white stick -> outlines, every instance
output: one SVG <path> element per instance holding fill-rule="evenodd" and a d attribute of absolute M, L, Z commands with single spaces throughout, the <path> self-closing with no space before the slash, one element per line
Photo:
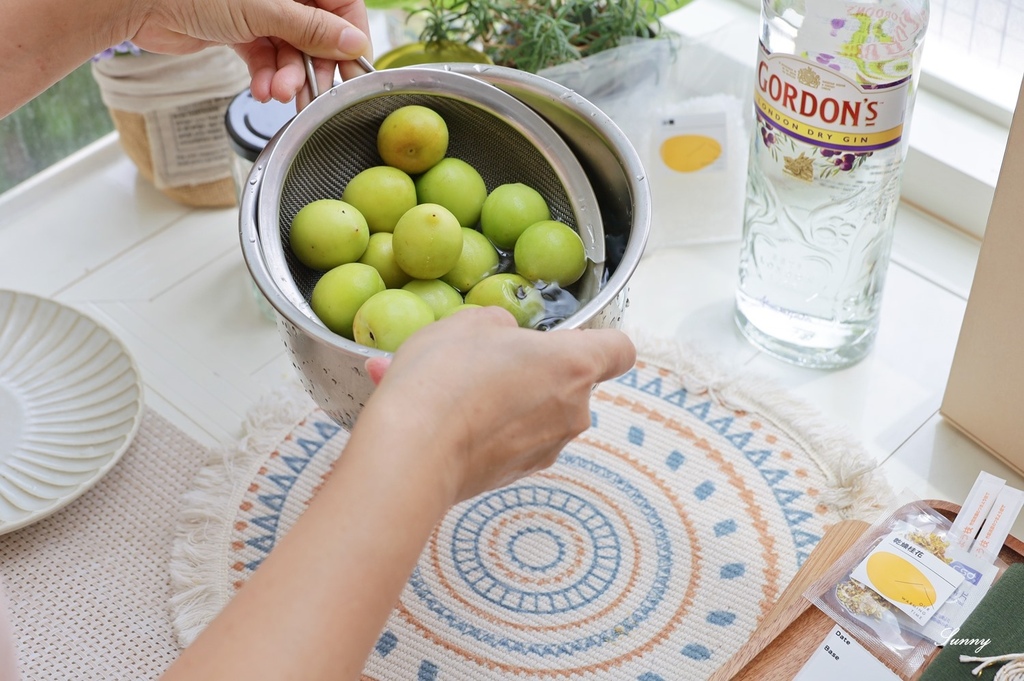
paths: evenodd
<path fill-rule="evenodd" d="M 953 522 L 947 535 L 947 539 L 965 551 L 969 551 L 972 543 L 995 502 L 997 496 L 1005 484 L 1004 480 L 982 470 Z"/>
<path fill-rule="evenodd" d="M 1024 493 L 1020 490 L 1004 485 L 997 498 L 979 535 L 971 547 L 971 553 L 990 562 L 994 562 L 1008 535 L 1024 503 Z"/>

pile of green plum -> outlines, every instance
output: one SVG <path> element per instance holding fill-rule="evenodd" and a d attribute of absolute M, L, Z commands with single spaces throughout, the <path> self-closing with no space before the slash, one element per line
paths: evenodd
<path fill-rule="evenodd" d="M 551 318 L 551 301 L 556 301 L 563 319 L 579 304 L 565 289 L 580 279 L 586 268 L 585 248 L 579 235 L 569 226 L 552 218 L 547 204 L 540 192 L 523 183 L 504 183 L 489 192 L 479 172 L 464 160 L 448 156 L 449 130 L 442 116 L 426 106 L 408 105 L 394 110 L 380 123 L 376 146 L 383 164 L 360 171 L 346 185 L 340 198 L 318 199 L 302 207 L 292 220 L 288 243 L 299 262 L 322 273 L 312 292 L 310 303 L 315 314 L 332 331 L 365 346 L 394 352 L 415 330 L 466 307 L 497 305 L 512 313 L 520 326 L 536 328 Z"/>

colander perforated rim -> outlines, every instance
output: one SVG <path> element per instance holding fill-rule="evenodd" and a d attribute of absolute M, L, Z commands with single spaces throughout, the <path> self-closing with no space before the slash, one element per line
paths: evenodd
<path fill-rule="evenodd" d="M 254 208 L 259 239 L 256 257 L 263 261 L 253 268 L 257 284 L 276 309 L 293 323 L 325 340 L 349 343 L 327 331 L 312 312 L 308 303 L 308 288 L 299 285 L 294 262 L 286 245 L 282 225 L 282 203 L 288 190 L 289 176 L 307 144 L 335 117 L 355 107 L 372 105 L 375 100 L 395 98 L 442 98 L 455 106 L 470 107 L 499 120 L 529 141 L 560 182 L 569 199 L 574 225 L 588 244 L 589 269 L 597 271 L 591 298 L 597 293 L 604 256 L 604 240 L 599 208 L 587 175 L 569 147 L 553 128 L 528 106 L 496 87 L 468 76 L 442 70 L 408 68 L 371 73 L 345 82 L 321 96 L 295 118 L 268 147 L 250 176 L 254 191 L 258 191 Z"/>

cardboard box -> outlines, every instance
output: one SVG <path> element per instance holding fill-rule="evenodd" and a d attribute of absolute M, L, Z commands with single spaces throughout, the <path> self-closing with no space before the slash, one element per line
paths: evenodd
<path fill-rule="evenodd" d="M 944 417 L 1017 471 L 1024 474 L 1024 93 L 1022 89 L 1011 125 L 1008 141 L 952 366 L 940 411 Z"/>

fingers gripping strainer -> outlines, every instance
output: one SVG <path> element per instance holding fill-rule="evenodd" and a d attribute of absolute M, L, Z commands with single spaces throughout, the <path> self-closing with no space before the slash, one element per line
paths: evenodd
<path fill-rule="evenodd" d="M 445 120 L 449 130 L 448 156 L 462 159 L 479 171 L 489 191 L 504 183 L 521 182 L 534 188 L 546 199 L 553 218 L 568 224 L 580 234 L 588 260 L 587 270 L 575 289 L 581 305 L 595 296 L 600 287 L 604 260 L 604 241 L 600 211 L 587 175 L 566 143 L 537 113 L 514 97 L 483 81 L 445 70 L 410 68 L 373 72 L 346 81 L 319 96 L 283 130 L 268 149 L 270 153 L 263 167 L 257 207 L 257 222 L 267 266 L 276 286 L 289 302 L 312 320 L 316 320 L 308 301 L 321 272 L 305 267 L 294 258 L 287 244 L 291 222 L 300 208 L 317 199 L 340 198 L 347 183 L 363 169 L 383 164 L 376 147 L 377 129 L 388 114 L 403 106 L 417 104 L 435 109 Z"/>

